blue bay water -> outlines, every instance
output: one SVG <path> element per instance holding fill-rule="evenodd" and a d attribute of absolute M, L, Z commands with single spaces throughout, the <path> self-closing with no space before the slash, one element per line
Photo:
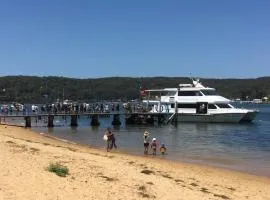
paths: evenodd
<path fill-rule="evenodd" d="M 260 112 L 254 122 L 250 124 L 224 124 L 218 123 L 214 124 L 208 123 L 181 123 L 176 126 L 174 125 L 133 126 L 125 125 L 123 118 L 121 127 L 114 127 L 113 132 L 115 133 L 119 150 L 125 152 L 138 155 L 143 155 L 143 132 L 146 130 L 151 133 L 151 137 L 155 137 L 161 143 L 165 143 L 168 148 L 168 154 L 163 157 L 161 155 L 157 155 L 159 158 L 196 163 L 232 169 L 260 175 L 270 176 L 270 105 L 262 104 L 249 104 L 243 106 L 260 110 Z M 112 118 L 100 118 L 101 127 L 91 127 L 89 118 L 80 116 L 78 128 L 73 128 L 69 127 L 70 120 L 68 117 L 66 121 L 59 117 L 54 120 L 56 127 L 49 129 L 45 127 L 33 127 L 33 130 L 50 134 L 57 137 L 83 144 L 87 144 L 96 147 L 104 147 L 103 135 L 106 128 L 111 124 Z M 43 124 L 39 122 L 38 125 Z"/>

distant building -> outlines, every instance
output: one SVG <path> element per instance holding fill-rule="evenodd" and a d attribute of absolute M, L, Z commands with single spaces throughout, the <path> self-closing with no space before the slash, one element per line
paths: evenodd
<path fill-rule="evenodd" d="M 269 98 L 267 97 L 263 97 L 262 100 L 264 102 L 268 102 L 269 100 Z"/>
<path fill-rule="evenodd" d="M 263 102 L 262 99 L 253 99 L 253 101 L 251 102 L 256 103 L 262 103 Z"/>

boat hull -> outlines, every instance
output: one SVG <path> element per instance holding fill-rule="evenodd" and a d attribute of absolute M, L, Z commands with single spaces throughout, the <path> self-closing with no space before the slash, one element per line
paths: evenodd
<path fill-rule="evenodd" d="M 241 121 L 245 115 L 245 113 L 231 113 L 205 114 L 194 114 L 182 113 L 178 113 L 177 117 L 177 121 L 180 122 L 194 122 L 213 123 L 237 123 L 241 122 Z"/>
<path fill-rule="evenodd" d="M 255 119 L 256 115 L 260 112 L 258 111 L 248 111 L 243 117 L 240 122 L 251 122 Z"/>

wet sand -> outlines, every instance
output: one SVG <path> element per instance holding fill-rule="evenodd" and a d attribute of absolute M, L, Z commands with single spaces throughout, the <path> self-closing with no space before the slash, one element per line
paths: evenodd
<path fill-rule="evenodd" d="M 129 155 L 117 152 L 107 152 L 103 149 L 95 149 L 90 147 L 62 141 L 51 137 L 45 134 L 38 134 L 28 129 L 23 128 L 0 125 L 0 199 L 23 199 L 27 200 L 42 199 L 64 199 L 115 199 L 119 200 L 134 199 L 166 199 L 170 200 L 179 199 L 195 200 L 202 199 L 243 199 L 270 200 L 270 181 L 269 177 L 263 177 L 211 167 L 177 162 L 148 157 Z M 70 173 L 65 177 L 60 177 L 52 173 L 47 170 L 48 164 L 57 162 L 68 167 Z"/>

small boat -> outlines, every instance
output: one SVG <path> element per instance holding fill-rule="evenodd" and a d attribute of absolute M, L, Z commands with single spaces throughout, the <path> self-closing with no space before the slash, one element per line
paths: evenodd
<path fill-rule="evenodd" d="M 171 88 L 148 90 L 144 90 L 145 97 L 144 98 L 143 103 L 146 104 L 150 113 L 160 113 L 165 114 L 167 113 L 169 117 L 168 121 L 175 119 L 179 122 L 220 122 L 229 123 L 252 122 L 256 116 L 259 111 L 240 108 L 236 108 L 231 104 L 231 100 L 219 95 L 214 88 L 207 87 L 203 86 L 199 79 L 192 79 L 192 84 L 179 84 L 179 88 Z"/>

